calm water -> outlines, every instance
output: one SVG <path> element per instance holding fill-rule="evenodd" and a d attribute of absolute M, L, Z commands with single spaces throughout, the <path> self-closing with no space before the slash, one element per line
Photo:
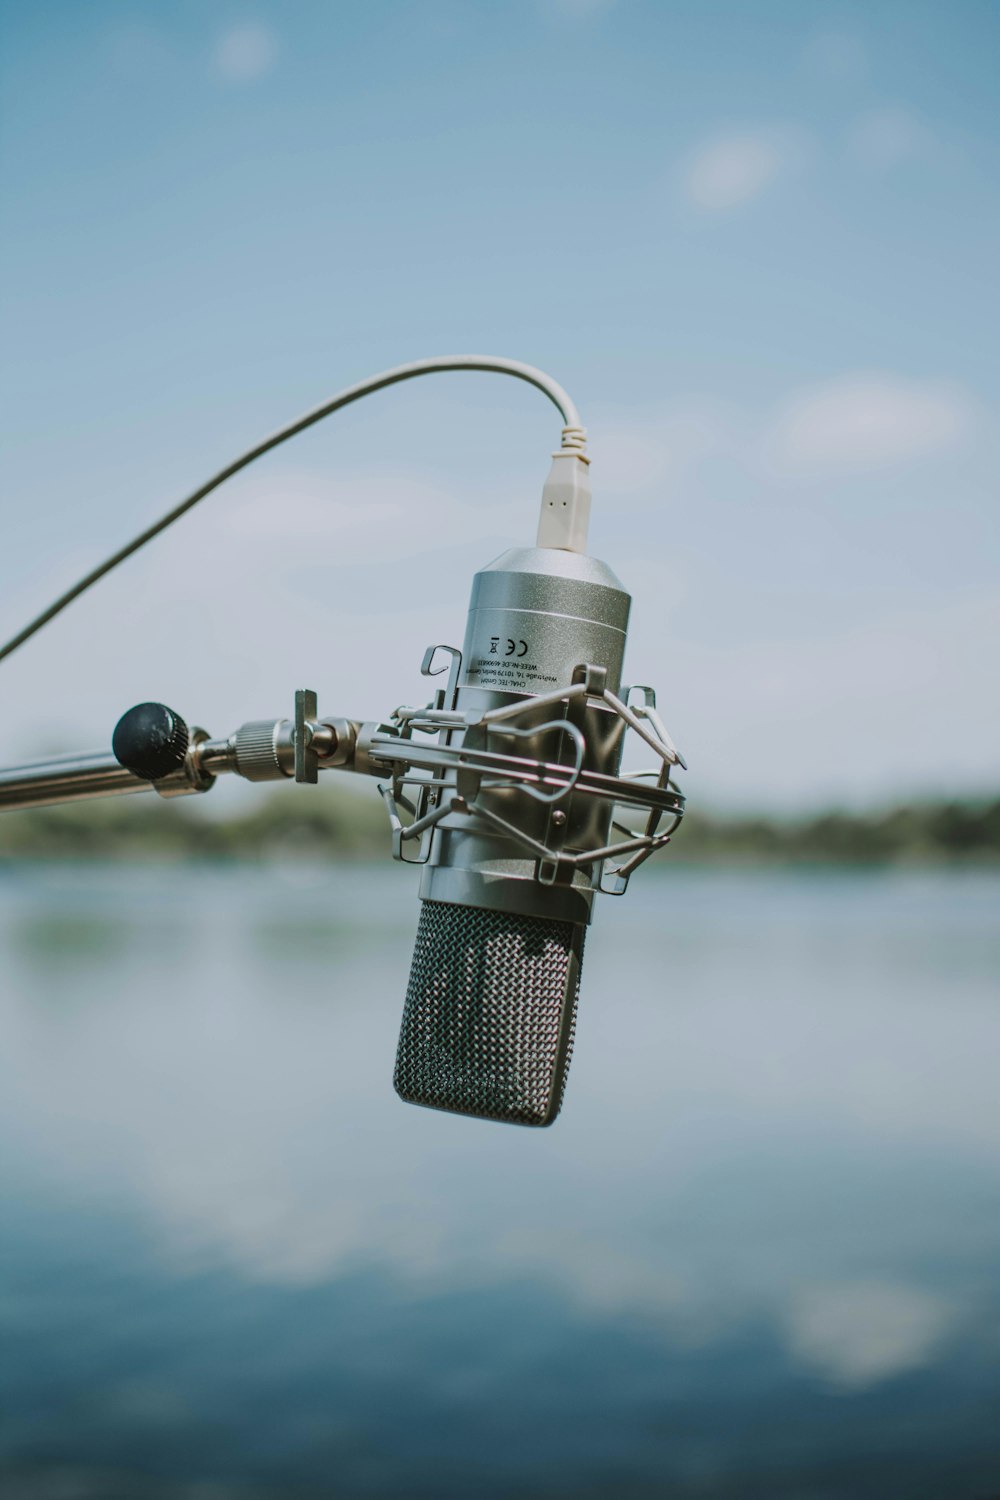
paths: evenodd
<path fill-rule="evenodd" d="M 409 873 L 390 866 L 363 870 L 9 869 L 0 875 L 2 1218 L 0 1479 L 12 1500 L 267 1500 L 330 1497 L 766 1497 L 771 1500 L 1000 1496 L 1000 878 L 671 871 L 638 879 L 625 902 L 604 901 L 589 940 L 575 1058 L 563 1116 L 547 1133 L 422 1112 L 397 1102 L 389 1081 L 417 905 Z"/>

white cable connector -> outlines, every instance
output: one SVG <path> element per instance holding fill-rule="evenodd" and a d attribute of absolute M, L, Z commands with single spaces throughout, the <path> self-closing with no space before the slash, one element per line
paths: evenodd
<path fill-rule="evenodd" d="M 591 497 L 591 488 L 585 429 L 578 426 L 565 426 L 562 435 L 562 448 L 553 454 L 552 466 L 543 489 L 536 546 L 580 553 L 586 553 Z"/>

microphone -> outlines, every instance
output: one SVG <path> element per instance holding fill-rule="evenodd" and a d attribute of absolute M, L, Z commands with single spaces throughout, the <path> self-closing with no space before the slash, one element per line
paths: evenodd
<path fill-rule="evenodd" d="M 325 767 L 379 777 L 396 859 L 423 865 L 420 915 L 398 1045 L 393 1083 L 405 1101 L 480 1118 L 534 1126 L 550 1125 L 561 1108 L 572 1049 L 585 936 L 596 892 L 623 895 L 632 871 L 668 843 L 683 815 L 685 799 L 670 777 L 674 765 L 685 765 L 658 715 L 651 687 L 620 687 L 631 598 L 607 565 L 585 553 L 591 491 L 585 434 L 575 404 L 552 378 L 520 361 L 470 354 L 413 361 L 346 388 L 246 451 L 78 581 L 0 648 L 0 660 L 16 650 L 79 596 L 247 464 L 323 418 L 370 394 L 418 376 L 457 370 L 487 371 L 516 377 L 544 393 L 563 416 L 562 440 L 544 488 L 536 546 L 510 550 L 475 575 L 463 648 L 431 646 L 421 669 L 433 677 L 439 650 L 452 657 L 447 686 L 422 708 L 401 707 L 380 723 L 319 715 L 315 691 L 296 690 L 294 719 L 252 720 L 219 740 L 157 702 L 137 705 L 119 721 L 111 754 L 99 752 L 0 769 L 0 808 L 35 806 L 145 790 L 169 797 L 208 792 L 219 774 L 233 773 L 255 782 L 290 779 L 310 785 Z M 654 769 L 619 774 L 623 740 L 629 728 L 657 755 Z M 645 815 L 639 829 L 620 821 L 630 810 Z"/>
<path fill-rule="evenodd" d="M 595 888 L 595 860 L 572 864 L 565 857 L 608 845 L 613 805 L 610 799 L 500 782 L 480 789 L 472 818 L 459 811 L 439 821 L 420 887 L 421 909 L 393 1076 L 396 1091 L 408 1102 L 487 1119 L 536 1126 L 549 1125 L 560 1112 L 572 1050 L 584 944 Z M 576 699 L 554 721 L 550 702 L 534 709 L 533 702 L 591 674 L 591 682 L 618 694 L 632 599 L 606 564 L 566 546 L 569 519 L 562 512 L 584 510 L 589 496 L 582 459 L 558 453 L 544 497 L 539 541 L 557 543 L 509 551 L 475 575 L 453 707 L 471 724 L 495 714 L 494 724 L 466 731 L 462 747 L 488 752 L 491 745 L 542 764 L 573 765 L 600 778 L 617 776 L 625 721 L 605 704 Z M 525 836 L 558 857 L 541 860 L 525 846 Z M 564 495 L 567 481 L 576 488 L 576 506 Z M 573 464 L 569 482 L 561 471 Z"/>

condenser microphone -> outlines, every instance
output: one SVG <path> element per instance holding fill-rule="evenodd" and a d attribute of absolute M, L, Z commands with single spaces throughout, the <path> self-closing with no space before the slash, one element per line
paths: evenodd
<path fill-rule="evenodd" d="M 477 815 L 455 814 L 439 823 L 420 887 L 421 909 L 395 1065 L 394 1088 L 408 1102 L 498 1121 L 538 1126 L 550 1124 L 561 1107 L 572 1049 L 585 936 L 594 895 L 594 864 L 538 858 L 525 842 L 568 856 L 607 845 L 612 815 L 612 801 L 575 792 L 565 796 L 501 782 L 477 796 Z M 549 479 L 538 540 L 564 543 L 508 551 L 474 578 L 454 705 L 470 724 L 500 712 L 492 727 L 467 731 L 463 745 L 547 765 L 575 763 L 596 777 L 617 775 L 624 721 L 604 704 L 577 698 L 554 720 L 550 697 L 563 685 L 579 682 L 586 663 L 616 695 L 620 687 L 631 599 L 607 565 L 564 544 L 573 539 L 564 492 Z M 550 699 L 533 712 L 532 699 Z M 516 720 L 502 717 L 515 704 Z M 576 495 L 578 510 L 589 497 Z"/>
<path fill-rule="evenodd" d="M 653 688 L 620 686 L 631 599 L 609 567 L 586 553 L 590 490 L 586 437 L 573 401 L 550 376 L 518 361 L 475 354 L 414 361 L 353 384 L 252 447 L 94 568 L 0 648 L 0 660 L 17 649 L 69 604 L 243 467 L 328 415 L 401 381 L 444 371 L 475 370 L 510 375 L 541 390 L 563 415 L 562 441 L 544 488 L 536 546 L 510 550 L 475 575 L 463 647 L 429 647 L 422 671 L 432 677 L 442 649 L 452 658 L 447 684 L 425 707 L 399 707 L 383 722 L 366 722 L 319 713 L 315 691 L 297 690 L 294 719 L 251 720 L 220 740 L 156 702 L 137 705 L 119 721 L 112 750 L 0 770 L 0 807 L 31 806 L 146 790 L 167 797 L 207 792 L 223 772 L 257 782 L 291 779 L 314 784 L 324 766 L 378 777 L 396 858 L 423 866 L 420 915 L 393 1077 L 402 1099 L 432 1108 L 522 1125 L 547 1126 L 560 1111 L 572 1049 L 585 936 L 595 893 L 623 894 L 633 870 L 668 843 L 683 814 L 684 798 L 670 776 L 680 757 L 657 713 Z M 623 739 L 630 729 L 655 754 L 653 769 L 619 773 Z"/>

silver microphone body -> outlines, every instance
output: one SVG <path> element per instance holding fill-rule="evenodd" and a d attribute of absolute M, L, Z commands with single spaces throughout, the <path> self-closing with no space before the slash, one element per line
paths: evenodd
<path fill-rule="evenodd" d="M 437 825 L 420 887 L 421 912 L 393 1079 L 401 1098 L 430 1107 L 525 1125 L 549 1125 L 560 1109 L 572 1047 L 584 938 L 593 903 L 592 866 L 540 867 L 540 861 L 486 819 L 454 814 Z M 593 557 L 552 548 L 513 549 L 474 576 L 456 706 L 472 717 L 567 686 L 584 663 L 605 669 L 610 690 L 620 687 L 631 597 L 608 567 Z M 516 785 L 482 789 L 478 803 L 547 847 L 573 853 L 606 845 L 613 813 L 609 801 L 575 792 L 556 801 L 542 801 Z M 497 726 L 466 731 L 465 744 L 495 747 L 533 761 L 570 762 L 576 750 L 568 734 L 555 727 L 552 703 L 519 714 L 516 728 Z M 563 719 L 583 734 L 585 769 L 615 776 L 620 758 L 624 723 L 605 706 L 579 699 L 566 703 Z"/>

